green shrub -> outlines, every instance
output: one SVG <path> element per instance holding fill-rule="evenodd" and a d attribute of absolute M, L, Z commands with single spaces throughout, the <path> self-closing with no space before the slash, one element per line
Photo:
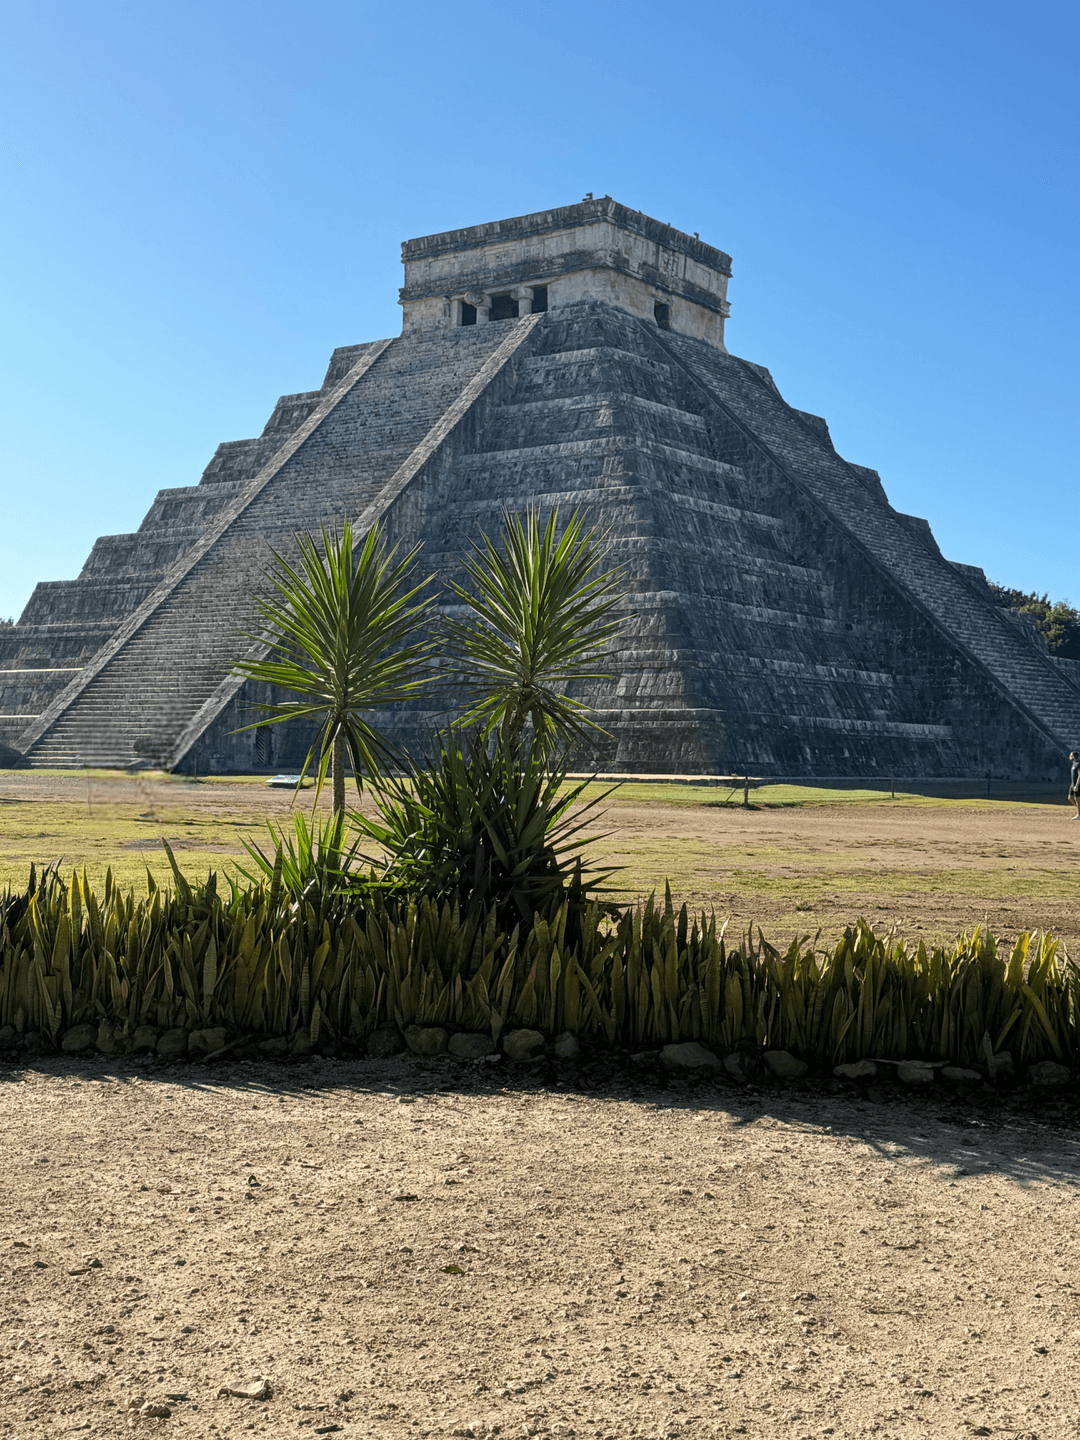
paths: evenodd
<path fill-rule="evenodd" d="M 568 903 L 537 911 L 531 924 L 504 928 L 493 908 L 467 915 L 452 899 L 291 894 L 279 880 L 219 893 L 215 878 L 193 886 L 176 869 L 174 890 L 149 882 L 145 898 L 119 891 L 109 876 L 99 896 L 79 874 L 67 883 L 51 869 L 20 893 L 0 894 L 0 1025 L 42 1032 L 56 1042 L 70 1025 L 108 1020 L 129 1034 L 144 1023 L 162 1028 L 223 1026 L 235 1034 L 309 1036 L 312 1043 L 366 1035 L 380 1026 L 416 1023 L 492 1033 L 524 1025 L 554 1034 L 565 1030 L 633 1048 L 696 1039 L 718 1051 L 776 1048 L 823 1066 L 866 1057 L 939 1059 L 970 1065 L 1007 1046 L 1021 1065 L 1047 1058 L 1075 1062 L 1080 972 L 1051 938 L 1023 936 L 1004 958 L 990 935 L 977 930 L 948 948 L 911 948 L 858 922 L 824 955 L 798 940 L 783 954 L 758 936 L 730 946 L 714 918 L 696 918 L 654 898 L 613 918 L 595 901 L 586 907 L 576 935 L 568 930 Z"/>

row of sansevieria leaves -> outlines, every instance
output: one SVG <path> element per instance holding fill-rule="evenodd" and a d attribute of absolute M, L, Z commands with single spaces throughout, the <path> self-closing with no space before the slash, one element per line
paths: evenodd
<path fill-rule="evenodd" d="M 192 885 L 176 870 L 176 887 L 158 888 L 151 879 L 145 897 L 122 891 L 108 875 L 100 895 L 77 873 L 67 882 L 50 869 L 24 892 L 0 894 L 0 1023 L 59 1039 L 68 1026 L 107 1019 L 124 1029 L 225 1026 L 231 1033 L 287 1037 L 306 1030 L 314 1044 L 415 1023 L 491 1033 L 522 1027 L 575 1034 L 638 1048 L 695 1039 L 724 1054 L 742 1048 L 785 1049 L 812 1063 L 829 1065 L 860 1058 L 928 1058 L 971 1064 L 1006 1047 L 1022 1065 L 1050 1057 L 1068 1062 L 1076 1056 L 1080 970 L 1049 937 L 1022 936 L 1008 955 L 1000 954 L 992 935 L 976 931 L 946 948 L 909 947 L 858 922 L 828 951 L 800 941 L 780 953 L 759 934 L 731 944 L 715 920 L 652 899 L 617 916 L 591 905 L 569 923 L 566 904 L 509 935 L 497 929 L 495 915 L 464 920 L 452 906 L 425 899 L 392 906 L 378 899 L 331 908 L 257 885 L 219 893 L 216 879 Z"/>

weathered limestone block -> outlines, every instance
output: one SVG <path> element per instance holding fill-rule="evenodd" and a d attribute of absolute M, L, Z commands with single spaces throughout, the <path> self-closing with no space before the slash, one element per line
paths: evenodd
<path fill-rule="evenodd" d="M 375 1059 L 391 1058 L 403 1053 L 406 1047 L 404 1042 L 396 1029 L 384 1029 L 373 1032 L 367 1039 L 366 1050 L 369 1057 Z"/>
<path fill-rule="evenodd" d="M 717 1070 L 723 1068 L 723 1062 L 711 1051 L 697 1042 L 685 1042 L 665 1045 L 660 1052 L 660 1060 L 662 1064 L 676 1068 Z"/>
<path fill-rule="evenodd" d="M 188 1039 L 188 1047 L 190 1052 L 205 1054 L 211 1054 L 224 1049 L 227 1042 L 227 1030 L 223 1027 L 209 1027 L 190 1032 Z"/>
<path fill-rule="evenodd" d="M 799 1060 L 786 1051 L 766 1051 L 763 1056 L 764 1062 L 772 1073 L 779 1078 L 786 1079 L 799 1078 L 806 1074 L 808 1067 L 806 1062 Z"/>
<path fill-rule="evenodd" d="M 849 1062 L 837 1065 L 832 1071 L 835 1077 L 855 1080 L 868 1079 L 875 1077 L 877 1073 L 877 1065 L 869 1059 L 856 1062 Z"/>
<path fill-rule="evenodd" d="M 178 1028 L 165 1031 L 157 1041 L 156 1050 L 159 1055 L 165 1058 L 177 1058 L 187 1053 L 188 1045 L 188 1035 L 186 1031 Z"/>
<path fill-rule="evenodd" d="M 80 1053 L 91 1048 L 95 1043 L 97 1036 L 97 1026 L 90 1024 L 80 1024 L 68 1029 L 61 1038 L 61 1049 L 68 1053 Z"/>
<path fill-rule="evenodd" d="M 444 1053 L 447 1048 L 448 1033 L 440 1027 L 422 1027 L 418 1025 L 409 1025 L 403 1032 L 403 1038 L 411 1053 L 417 1056 L 430 1057 Z"/>
<path fill-rule="evenodd" d="M 536 1058 L 543 1053 L 546 1042 L 545 1037 L 540 1032 L 529 1029 L 518 1029 L 503 1036 L 502 1045 L 503 1054 L 509 1059 L 522 1061 Z"/>
<path fill-rule="evenodd" d="M 458 1058 L 467 1059 L 479 1059 L 494 1053 L 495 1047 L 489 1035 L 475 1033 L 451 1035 L 447 1046 L 448 1053 Z"/>

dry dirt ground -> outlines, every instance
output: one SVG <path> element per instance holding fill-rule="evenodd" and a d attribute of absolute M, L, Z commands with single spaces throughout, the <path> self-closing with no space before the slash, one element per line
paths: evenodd
<path fill-rule="evenodd" d="M 626 1064 L 608 1075 L 440 1061 L 136 1064 L 78 1057 L 0 1069 L 0 1143 L 5 1197 L 0 1222 L 0 1440 L 158 1432 L 186 1436 L 499 1437 L 749 1437 L 753 1440 L 987 1436 L 1059 1440 L 1080 1435 L 1080 1159 L 1074 1099 L 928 1096 L 807 1084 L 743 1089 Z M 254 1401 L 218 1392 L 265 1376 L 273 1397 Z M 167 1407 L 169 1417 L 136 1419 L 141 1402 Z"/>

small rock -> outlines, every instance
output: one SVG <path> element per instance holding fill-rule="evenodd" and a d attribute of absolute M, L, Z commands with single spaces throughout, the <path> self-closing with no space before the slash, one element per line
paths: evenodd
<path fill-rule="evenodd" d="M 447 1047 L 450 1054 L 458 1058 L 471 1059 L 479 1059 L 492 1053 L 495 1048 L 490 1036 L 476 1033 L 455 1034 L 450 1037 Z"/>
<path fill-rule="evenodd" d="M 916 1060 L 905 1060 L 898 1063 L 897 1071 L 898 1079 L 903 1083 L 917 1085 L 934 1084 L 934 1067 L 924 1062 Z"/>
<path fill-rule="evenodd" d="M 166 1058 L 175 1058 L 185 1054 L 188 1046 L 188 1038 L 186 1030 L 175 1028 L 165 1031 L 157 1041 L 156 1053 Z"/>
<path fill-rule="evenodd" d="M 1052 1061 L 1043 1061 L 1030 1066 L 1028 1073 L 1028 1081 L 1033 1085 L 1042 1087 L 1057 1086 L 1068 1084 L 1071 1078 L 1071 1072 L 1068 1067 Z"/>
<path fill-rule="evenodd" d="M 61 1048 L 68 1053 L 79 1053 L 89 1048 L 93 1045 L 97 1035 L 97 1027 L 89 1024 L 81 1024 L 68 1029 L 64 1034 L 61 1041 Z"/>
<path fill-rule="evenodd" d="M 833 1075 L 838 1078 L 845 1078 L 855 1080 L 873 1078 L 877 1073 L 877 1068 L 874 1062 L 870 1060 L 863 1060 L 856 1062 L 850 1062 L 834 1066 Z"/>
<path fill-rule="evenodd" d="M 227 1042 L 227 1033 L 224 1027 L 213 1027 L 192 1031 L 188 1037 L 188 1050 L 195 1053 L 210 1054 L 224 1049 Z"/>
<path fill-rule="evenodd" d="M 5 1025 L 0 1028 L 0 1049 L 5 1049 L 12 1048 L 16 1042 L 16 1033 L 13 1025 Z"/>
<path fill-rule="evenodd" d="M 147 1401 L 139 1407 L 138 1414 L 141 1419 L 152 1418 L 159 1418 L 163 1419 L 170 1418 L 171 1414 L 169 1407 L 163 1404 Z"/>
<path fill-rule="evenodd" d="M 546 1043 L 545 1038 L 540 1032 L 529 1029 L 520 1029 L 511 1032 L 503 1037 L 503 1053 L 509 1059 L 522 1061 L 532 1059 L 542 1053 Z"/>
<path fill-rule="evenodd" d="M 766 1051 L 763 1058 L 766 1064 L 777 1078 L 788 1079 L 799 1078 L 807 1072 L 807 1064 L 793 1056 L 788 1051 Z"/>
<path fill-rule="evenodd" d="M 402 1053 L 405 1047 L 400 1035 L 396 1029 L 384 1029 L 373 1032 L 368 1038 L 366 1047 L 368 1056 L 377 1059 L 394 1057 Z"/>
<path fill-rule="evenodd" d="M 156 1047 L 159 1033 L 156 1027 L 149 1025 L 141 1025 L 136 1028 L 132 1037 L 132 1047 L 133 1051 L 154 1050 Z"/>
<path fill-rule="evenodd" d="M 313 1048 L 309 1029 L 301 1029 L 292 1036 L 288 1046 L 289 1054 L 295 1056 L 305 1056 L 310 1054 Z"/>
<path fill-rule="evenodd" d="M 716 1055 L 698 1042 L 686 1042 L 678 1044 L 669 1044 L 663 1047 L 659 1057 L 662 1064 L 682 1068 L 699 1068 L 718 1069 L 722 1067 L 722 1063 Z"/>
<path fill-rule="evenodd" d="M 735 1051 L 724 1057 L 723 1065 L 728 1074 L 739 1080 L 748 1080 L 757 1069 L 759 1062 L 758 1057 L 749 1051 Z"/>
<path fill-rule="evenodd" d="M 1006 1051 L 992 1055 L 987 1062 L 988 1073 L 991 1080 L 1007 1080 L 1013 1078 L 1015 1071 L 1013 1059 L 1010 1052 Z"/>
<path fill-rule="evenodd" d="M 287 1040 L 282 1037 L 272 1037 L 258 1043 L 258 1048 L 260 1052 L 271 1055 L 282 1055 L 288 1052 L 289 1045 Z"/>
<path fill-rule="evenodd" d="M 447 1032 L 440 1027 L 422 1027 L 418 1025 L 411 1025 L 404 1028 L 403 1037 L 410 1052 L 416 1056 L 427 1057 L 436 1056 L 445 1052 L 447 1048 Z"/>
<path fill-rule="evenodd" d="M 99 1024 L 96 1037 L 96 1048 L 102 1054 L 108 1056 L 124 1053 L 127 1048 L 127 1043 L 122 1026 L 104 1018 Z"/>
<path fill-rule="evenodd" d="M 558 1059 L 566 1061 L 575 1061 L 580 1057 L 581 1049 L 578 1037 L 570 1032 L 563 1032 L 554 1041 L 554 1053 Z"/>
<path fill-rule="evenodd" d="M 955 1083 L 965 1083 L 980 1082 L 983 1077 L 979 1071 L 968 1068 L 947 1065 L 942 1068 L 941 1072 L 943 1079 Z"/>
<path fill-rule="evenodd" d="M 244 1383 L 240 1382 L 221 1387 L 218 1392 L 218 1397 L 229 1396 L 252 1400 L 266 1400 L 272 1398 L 272 1388 L 269 1380 L 265 1376 L 256 1380 Z"/>

